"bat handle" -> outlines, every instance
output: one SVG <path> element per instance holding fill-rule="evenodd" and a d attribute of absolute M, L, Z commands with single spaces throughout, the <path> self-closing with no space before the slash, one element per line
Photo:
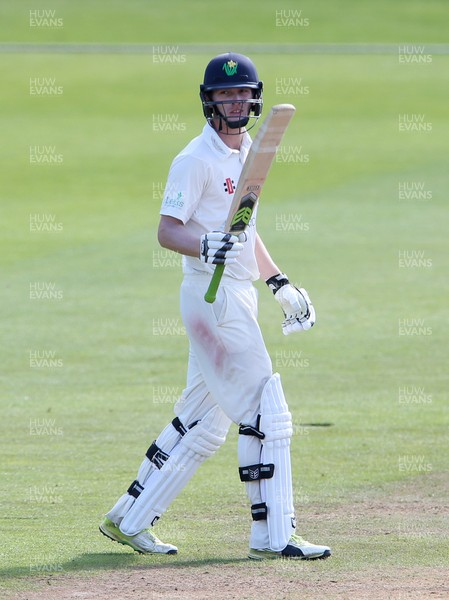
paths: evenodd
<path fill-rule="evenodd" d="M 215 301 L 217 292 L 224 270 L 224 264 L 218 264 L 215 268 L 211 281 L 207 290 L 204 297 L 205 301 L 209 303 L 213 303 Z"/>

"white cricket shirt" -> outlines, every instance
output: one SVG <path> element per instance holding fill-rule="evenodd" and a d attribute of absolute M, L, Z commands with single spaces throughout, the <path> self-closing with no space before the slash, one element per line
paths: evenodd
<path fill-rule="evenodd" d="M 244 134 L 240 151 L 229 148 L 220 138 L 214 129 L 207 122 L 200 135 L 192 140 L 174 159 L 169 172 L 160 214 L 170 216 L 179 220 L 200 239 L 201 234 L 219 230 L 223 231 L 230 207 L 242 168 L 252 142 L 248 133 Z M 257 207 L 246 230 L 248 238 L 237 262 L 226 267 L 225 275 L 240 279 L 258 280 L 259 273 L 255 256 L 256 222 Z M 215 266 L 202 263 L 199 258 L 183 256 L 183 271 L 186 275 L 201 272 L 213 273 Z"/>

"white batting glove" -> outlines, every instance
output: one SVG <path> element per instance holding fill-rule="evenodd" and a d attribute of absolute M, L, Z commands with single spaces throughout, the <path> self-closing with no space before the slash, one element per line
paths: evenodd
<path fill-rule="evenodd" d="M 216 231 L 201 235 L 200 246 L 200 261 L 214 265 L 221 264 L 228 265 L 236 262 L 237 258 L 243 249 L 243 243 L 247 240 L 246 232 L 241 232 L 238 236 L 228 233 Z"/>
<path fill-rule="evenodd" d="M 304 288 L 298 289 L 290 283 L 286 275 L 281 273 L 272 277 L 266 281 L 267 284 L 273 292 L 276 299 L 280 304 L 284 313 L 285 318 L 282 324 L 282 329 L 285 336 L 291 333 L 308 330 L 314 325 L 316 318 L 315 311 L 307 292 Z"/>

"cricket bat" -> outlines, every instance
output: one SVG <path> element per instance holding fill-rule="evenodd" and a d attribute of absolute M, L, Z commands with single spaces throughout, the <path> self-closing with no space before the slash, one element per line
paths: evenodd
<path fill-rule="evenodd" d="M 246 229 L 249 223 L 275 155 L 284 133 L 295 112 L 295 107 L 290 104 L 279 104 L 272 107 L 269 113 L 261 125 L 251 146 L 242 170 L 229 212 L 225 227 L 227 233 L 238 234 Z M 224 270 L 224 265 L 216 265 L 209 287 L 204 297 L 207 303 L 215 302 L 217 292 Z"/>

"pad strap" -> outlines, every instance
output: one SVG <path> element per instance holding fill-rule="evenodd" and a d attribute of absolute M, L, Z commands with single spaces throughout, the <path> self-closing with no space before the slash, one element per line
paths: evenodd
<path fill-rule="evenodd" d="M 263 502 L 258 504 L 253 504 L 251 507 L 251 511 L 253 521 L 267 520 L 267 507 L 266 503 Z"/>
<path fill-rule="evenodd" d="M 188 430 L 192 429 L 193 427 L 199 423 L 199 419 L 191 424 L 186 428 L 177 416 L 172 421 L 172 425 L 181 436 L 182 437 L 186 434 Z"/>
<path fill-rule="evenodd" d="M 169 457 L 169 454 L 165 453 L 162 449 L 157 446 L 156 442 L 155 440 L 148 449 L 146 453 L 147 458 L 159 469 L 161 469 L 163 465 Z"/>
<path fill-rule="evenodd" d="M 187 433 L 187 429 L 186 428 L 182 423 L 178 417 L 175 417 L 172 421 L 172 423 L 173 427 L 177 430 L 180 435 L 183 436 Z"/>
<path fill-rule="evenodd" d="M 138 480 L 134 480 L 127 490 L 127 493 L 137 499 L 143 490 L 144 489 L 142 485 L 140 484 Z"/>
<path fill-rule="evenodd" d="M 257 464 L 239 468 L 240 480 L 243 482 L 254 481 L 262 479 L 269 479 L 273 477 L 274 471 L 274 464 Z"/>
<path fill-rule="evenodd" d="M 261 415 L 258 415 L 257 420 L 256 426 L 247 425 L 243 424 L 240 424 L 239 429 L 239 434 L 242 435 L 254 436 L 260 439 L 264 439 L 265 435 L 260 429 L 260 421 Z"/>

